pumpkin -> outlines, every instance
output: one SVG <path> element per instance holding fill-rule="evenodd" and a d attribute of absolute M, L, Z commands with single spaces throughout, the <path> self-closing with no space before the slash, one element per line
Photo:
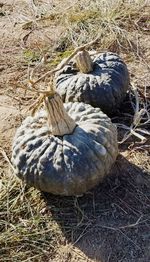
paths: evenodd
<path fill-rule="evenodd" d="M 74 103 L 70 102 L 63 105 L 60 95 L 56 93 L 53 95 L 45 98 L 45 103 L 46 109 L 41 109 L 32 116 L 27 117 L 17 131 L 14 138 L 12 150 L 12 163 L 14 167 L 16 175 L 28 184 L 37 188 L 42 191 L 49 192 L 54 194 L 67 196 L 74 195 L 80 195 L 98 184 L 109 172 L 112 165 L 115 161 L 118 153 L 117 138 L 117 133 L 116 128 L 108 117 L 98 108 L 94 108 L 90 105 L 79 102 Z"/>
<path fill-rule="evenodd" d="M 64 102 L 70 102 L 68 101 L 77 102 L 84 102 L 93 106 L 94 107 L 100 107 L 103 112 L 109 115 L 115 113 L 124 99 L 127 91 L 129 87 L 129 75 L 128 70 L 126 65 L 118 55 L 110 52 L 102 53 L 91 55 L 85 50 L 78 53 L 74 58 L 74 60 L 70 61 L 64 68 L 56 73 L 55 78 L 55 82 L 57 91 L 61 96 Z"/>

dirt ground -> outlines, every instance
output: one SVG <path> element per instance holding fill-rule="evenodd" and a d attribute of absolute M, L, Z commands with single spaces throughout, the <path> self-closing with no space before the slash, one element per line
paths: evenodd
<path fill-rule="evenodd" d="M 41 195 L 45 202 L 44 215 L 52 215 L 62 232 L 61 238 L 57 242 L 57 247 L 52 258 L 48 256 L 40 260 L 32 259 L 27 261 L 34 261 L 73 262 L 78 261 L 121 262 L 150 262 L 150 225 L 149 221 L 150 209 L 150 145 L 148 136 L 146 136 L 147 140 L 144 144 L 140 144 L 138 139 L 132 137 L 120 146 L 120 154 L 115 164 L 109 177 L 105 180 L 103 184 L 94 189 L 81 198 L 62 198 L 51 196 L 45 194 Z M 30 28 L 24 29 L 23 25 L 33 14 L 32 1 L 8 1 L 0 1 L 0 44 L 1 48 L 0 65 L 0 146 L 5 152 L 10 159 L 12 140 L 17 127 L 28 113 L 26 110 L 34 99 L 30 93 L 25 96 L 24 91 L 15 89 L 14 83 L 19 79 L 23 79 L 27 77 L 28 65 L 27 50 L 34 50 L 35 46 L 41 51 L 48 47 L 52 52 L 56 48 L 63 30 L 63 26 L 55 24 L 49 27 L 39 28 Z M 136 81 L 140 91 L 143 95 L 146 87 L 147 102 L 150 97 L 150 31 L 139 35 L 139 56 L 134 57 L 126 53 L 121 54 L 128 66 L 132 80 Z M 0 175 L 2 176 L 9 166 L 2 154 L 0 154 Z M 56 5 L 58 1 L 38 1 L 45 4 L 51 2 L 51 6 Z M 65 1 L 64 10 L 70 1 Z M 33 68 L 36 63 L 36 58 L 31 65 Z M 11 258 L 6 261 L 26 261 L 24 260 L 11 260 Z M 117 121 L 119 121 L 121 115 L 117 115 Z M 144 128 L 149 130 L 149 124 Z M 118 135 L 122 137 L 122 130 Z M 112 121 L 116 122 L 116 118 Z"/>

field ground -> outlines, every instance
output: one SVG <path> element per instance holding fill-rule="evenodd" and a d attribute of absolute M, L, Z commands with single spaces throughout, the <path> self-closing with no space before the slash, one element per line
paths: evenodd
<path fill-rule="evenodd" d="M 131 1 L 127 0 L 90 1 L 86 0 L 74 1 L 68 0 L 64 1 L 2 0 L 0 4 L 0 43 L 1 47 L 0 68 L 0 177 L 0 261 L 28 261 L 79 262 L 83 261 L 90 262 L 94 261 L 105 262 L 150 262 L 150 223 L 149 219 L 150 211 L 150 139 L 148 134 L 150 125 L 150 106 L 149 102 L 150 94 L 150 1 L 135 0 Z M 42 193 L 24 185 L 14 177 L 11 168 L 6 159 L 11 157 L 11 147 L 13 136 L 17 127 L 21 124 L 22 119 L 29 113 L 27 109 L 36 98 L 29 92 L 25 94 L 22 89 L 16 89 L 16 81 L 25 82 L 28 78 L 28 68 L 33 69 L 44 56 L 46 61 L 35 73 L 36 77 L 53 68 L 77 46 L 92 40 L 101 33 L 100 41 L 92 47 L 100 51 L 107 50 L 119 53 L 127 64 L 130 72 L 131 80 L 138 89 L 138 95 L 140 103 L 140 109 L 145 108 L 145 113 L 142 117 L 140 125 L 136 131 L 145 137 L 146 141 L 142 144 L 138 137 L 132 135 L 124 143 L 119 144 L 120 154 L 109 176 L 105 179 L 104 183 L 79 198 L 72 197 L 62 198 Z M 132 93 L 126 99 L 117 115 L 111 120 L 116 123 L 130 126 L 133 121 L 134 111 L 132 107 L 136 101 Z M 124 138 L 127 130 L 118 128 L 118 137 L 119 141 Z"/>

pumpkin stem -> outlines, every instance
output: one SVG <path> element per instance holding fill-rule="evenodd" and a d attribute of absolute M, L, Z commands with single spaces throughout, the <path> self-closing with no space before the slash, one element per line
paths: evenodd
<path fill-rule="evenodd" d="M 78 52 L 76 56 L 75 55 L 75 59 L 76 65 L 80 72 L 84 73 L 88 73 L 92 71 L 93 71 L 93 63 L 91 58 L 88 52 L 89 51 L 84 50 L 79 52 Z"/>
<path fill-rule="evenodd" d="M 48 122 L 50 129 L 51 133 L 56 136 L 62 136 L 66 134 L 71 134 L 76 126 L 76 124 L 74 120 L 69 116 L 65 110 L 61 97 L 56 93 L 55 93 L 51 96 L 49 96 L 44 99 L 44 100 L 48 115 Z"/>

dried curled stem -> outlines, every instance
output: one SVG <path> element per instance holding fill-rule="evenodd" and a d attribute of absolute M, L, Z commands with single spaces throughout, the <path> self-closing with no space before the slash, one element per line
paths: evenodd
<path fill-rule="evenodd" d="M 146 114 L 148 115 L 148 119 L 144 124 L 145 124 L 149 123 L 150 121 L 150 116 L 147 111 L 146 109 L 140 109 L 139 103 L 140 105 L 138 93 L 137 89 L 133 83 L 132 83 L 131 87 L 135 97 L 135 101 L 136 101 L 134 112 L 135 111 L 133 119 L 133 121 L 130 127 L 123 124 L 116 124 L 117 126 L 123 129 L 128 130 L 128 131 L 124 137 L 119 143 L 119 144 L 123 144 L 127 139 L 133 135 L 140 139 L 142 144 L 146 142 L 147 140 L 147 138 L 137 132 L 139 132 L 145 134 L 150 135 L 150 132 L 137 128 L 140 127 L 142 125 L 143 125 L 143 123 L 141 123 L 142 119 L 143 119 L 143 115 Z"/>
<path fill-rule="evenodd" d="M 99 35 L 99 36 L 95 38 L 95 39 L 88 43 L 76 48 L 72 54 L 67 58 L 66 59 L 66 60 L 62 62 L 54 69 L 45 73 L 44 75 L 40 77 L 35 81 L 34 82 L 31 78 L 30 81 L 30 83 L 32 86 L 34 88 L 36 84 L 40 82 L 42 80 L 46 78 L 44 77 L 50 76 L 54 74 L 58 71 L 62 69 L 65 65 L 69 63 L 72 58 L 80 51 L 82 51 L 86 48 L 88 48 L 95 43 L 100 39 L 101 35 Z"/>
<path fill-rule="evenodd" d="M 33 75 L 35 71 L 35 69 L 41 65 L 41 62 L 35 67 L 29 75 L 29 82 L 28 87 L 27 87 L 21 83 L 16 83 L 16 87 L 24 89 L 26 91 L 30 91 L 38 95 L 39 96 L 35 102 L 29 107 L 29 111 L 30 110 L 32 115 L 40 108 L 46 98 L 54 94 L 53 92 L 54 92 L 52 85 L 51 86 L 49 89 L 50 90 L 42 90 L 38 89 L 35 87 L 40 81 L 44 79 L 48 76 L 52 76 L 54 74 L 58 71 L 62 69 L 66 64 L 68 64 L 71 59 L 79 52 L 84 50 L 89 47 L 95 43 L 100 39 L 101 35 L 100 35 L 97 37 L 92 41 L 88 43 L 76 48 L 72 54 L 58 65 L 57 67 L 50 71 L 49 71 L 40 77 L 35 81 L 31 80 L 33 79 Z"/>

